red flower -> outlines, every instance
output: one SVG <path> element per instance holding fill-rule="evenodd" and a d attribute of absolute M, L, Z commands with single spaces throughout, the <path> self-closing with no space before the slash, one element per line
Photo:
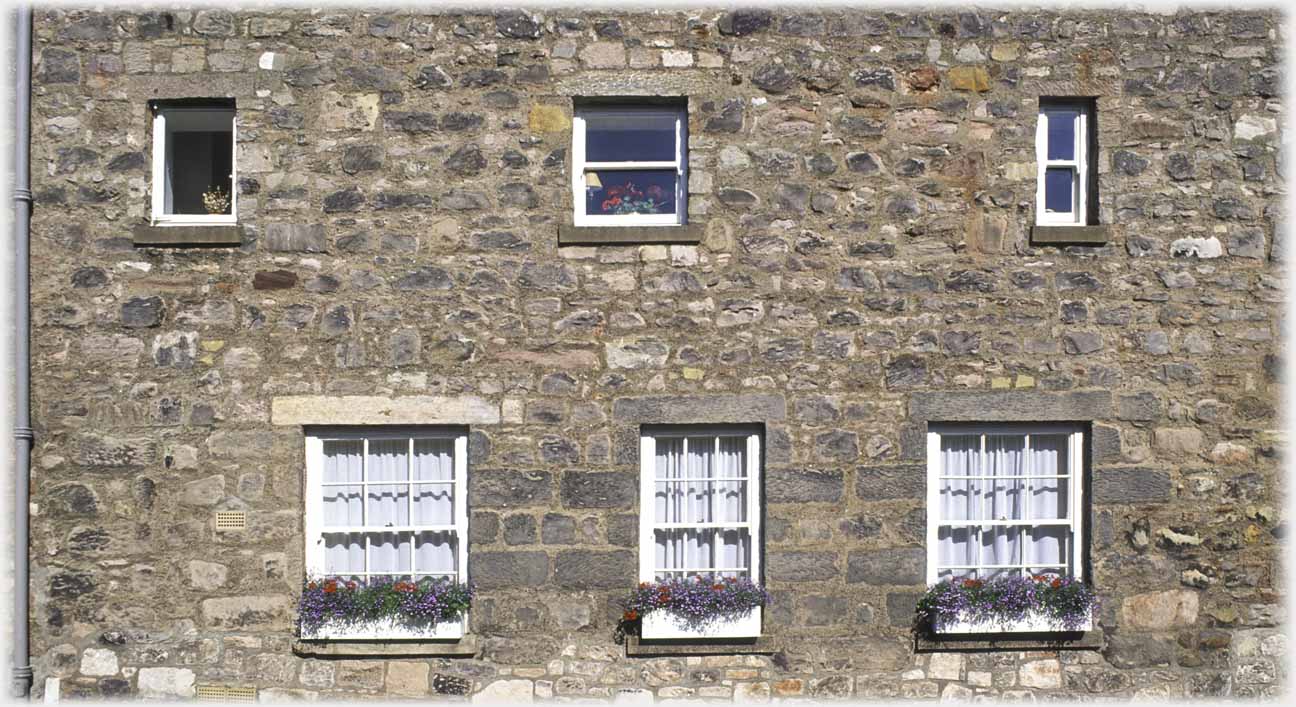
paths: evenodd
<path fill-rule="evenodd" d="M 736 577 L 730 577 L 726 578 L 726 581 L 730 583 L 736 583 L 737 579 Z"/>
<path fill-rule="evenodd" d="M 630 610 L 623 613 L 623 621 L 632 621 L 637 620 L 638 616 L 637 612 L 633 610 Z"/>
<path fill-rule="evenodd" d="M 328 580 L 330 581 L 325 582 L 323 589 L 325 593 L 336 593 L 337 589 L 337 582 L 333 580 Z"/>
<path fill-rule="evenodd" d="M 717 584 L 712 585 L 714 586 L 712 587 L 714 591 L 720 591 L 724 589 L 726 585 L 717 583 Z"/>
<path fill-rule="evenodd" d="M 965 579 L 963 582 L 963 586 L 966 588 L 977 588 L 983 585 L 982 580 L 972 579 Z"/>
<path fill-rule="evenodd" d="M 1052 580 L 1051 586 L 1054 588 L 1058 588 L 1060 587 L 1062 582 L 1060 578 L 1056 578 Z"/>
<path fill-rule="evenodd" d="M 308 585 L 308 589 L 313 590 L 317 588 L 317 583 L 313 581 L 311 581 Z"/>

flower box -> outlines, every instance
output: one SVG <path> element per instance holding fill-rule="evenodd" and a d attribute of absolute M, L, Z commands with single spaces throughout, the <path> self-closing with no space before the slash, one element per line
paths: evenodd
<path fill-rule="evenodd" d="M 744 615 L 730 619 L 718 619 L 699 627 L 690 627 L 685 621 L 668 611 L 659 610 L 648 613 L 641 618 L 640 638 L 653 640 L 686 639 L 753 638 L 761 636 L 762 620 L 762 611 L 760 607 L 754 607 Z"/>
<path fill-rule="evenodd" d="M 960 634 L 1021 633 L 1050 633 L 1087 631 L 1092 630 L 1092 618 L 1087 619 L 1078 625 L 1070 628 L 1063 626 L 1060 622 L 1035 612 L 1021 619 L 977 622 L 975 623 L 962 620 L 935 622 L 934 633 L 943 635 Z"/>
<path fill-rule="evenodd" d="M 388 617 L 362 622 L 358 621 L 348 622 L 337 620 L 326 621 L 318 626 L 310 629 L 302 625 L 300 639 L 305 640 L 457 640 L 464 636 L 467 619 L 465 615 L 457 619 L 438 623 L 434 625 L 415 625 L 400 621 L 393 617 Z"/>

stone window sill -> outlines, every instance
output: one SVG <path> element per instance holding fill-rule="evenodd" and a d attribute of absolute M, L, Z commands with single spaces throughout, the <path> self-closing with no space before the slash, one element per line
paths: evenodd
<path fill-rule="evenodd" d="M 133 244 L 138 247 L 237 247 L 242 245 L 242 229 L 236 225 L 212 225 L 158 226 L 147 224 L 140 224 L 133 228 Z"/>
<path fill-rule="evenodd" d="M 1031 245 L 1104 245 L 1110 241 L 1110 227 L 1105 225 L 1085 226 L 1037 226 L 1031 228 Z"/>
<path fill-rule="evenodd" d="M 778 648 L 769 637 L 717 639 L 655 640 L 642 640 L 636 635 L 627 635 L 625 639 L 626 656 L 632 657 L 691 656 L 714 655 L 772 654 L 779 652 Z"/>
<path fill-rule="evenodd" d="M 921 635 L 915 638 L 915 653 L 952 652 L 1026 651 L 1031 650 L 1097 650 L 1103 648 L 1104 634 L 1099 628 L 1090 631 L 1064 632 L 997 634 L 989 633 L 933 636 Z"/>
<path fill-rule="evenodd" d="M 294 654 L 305 657 L 385 657 L 389 658 L 412 657 L 452 657 L 468 658 L 475 657 L 481 650 L 476 634 L 467 634 L 462 639 L 446 641 L 421 641 L 397 640 L 375 641 L 325 640 L 295 640 L 292 649 Z"/>
<path fill-rule="evenodd" d="M 559 246 L 570 245 L 615 245 L 666 244 L 700 244 L 704 231 L 704 224 L 694 222 L 678 226 L 638 226 L 616 227 L 559 225 Z"/>

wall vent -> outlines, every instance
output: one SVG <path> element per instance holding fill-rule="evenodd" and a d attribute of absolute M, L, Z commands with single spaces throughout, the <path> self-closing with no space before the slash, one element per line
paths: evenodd
<path fill-rule="evenodd" d="M 218 511 L 215 515 L 216 530 L 242 530 L 246 529 L 246 513 L 241 511 Z"/>
<path fill-rule="evenodd" d="M 195 690 L 196 701 L 203 702 L 248 703 L 255 703 L 257 690 L 253 687 L 244 687 L 198 684 Z"/>

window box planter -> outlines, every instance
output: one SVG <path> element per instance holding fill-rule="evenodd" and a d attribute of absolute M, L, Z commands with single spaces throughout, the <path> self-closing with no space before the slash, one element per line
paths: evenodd
<path fill-rule="evenodd" d="M 1059 622 L 1037 612 L 1032 612 L 1023 619 L 975 622 L 960 620 L 936 622 L 932 633 L 939 635 L 963 635 L 1001 633 L 1053 633 L 1090 631 L 1093 627 L 1092 616 L 1077 625 L 1069 628 Z"/>
<path fill-rule="evenodd" d="M 455 620 L 440 622 L 434 625 L 415 625 L 400 621 L 393 617 L 384 617 L 376 620 L 347 622 L 339 620 L 331 620 L 309 629 L 304 625 L 301 630 L 301 639 L 314 641 L 329 640 L 459 640 L 465 635 L 466 617 L 461 617 Z"/>
<path fill-rule="evenodd" d="M 641 619 L 640 638 L 651 640 L 708 639 L 743 638 L 755 638 L 761 636 L 762 620 L 762 607 L 756 607 L 739 617 L 717 619 L 699 627 L 691 626 L 687 622 L 671 612 L 659 610 L 648 613 Z"/>

